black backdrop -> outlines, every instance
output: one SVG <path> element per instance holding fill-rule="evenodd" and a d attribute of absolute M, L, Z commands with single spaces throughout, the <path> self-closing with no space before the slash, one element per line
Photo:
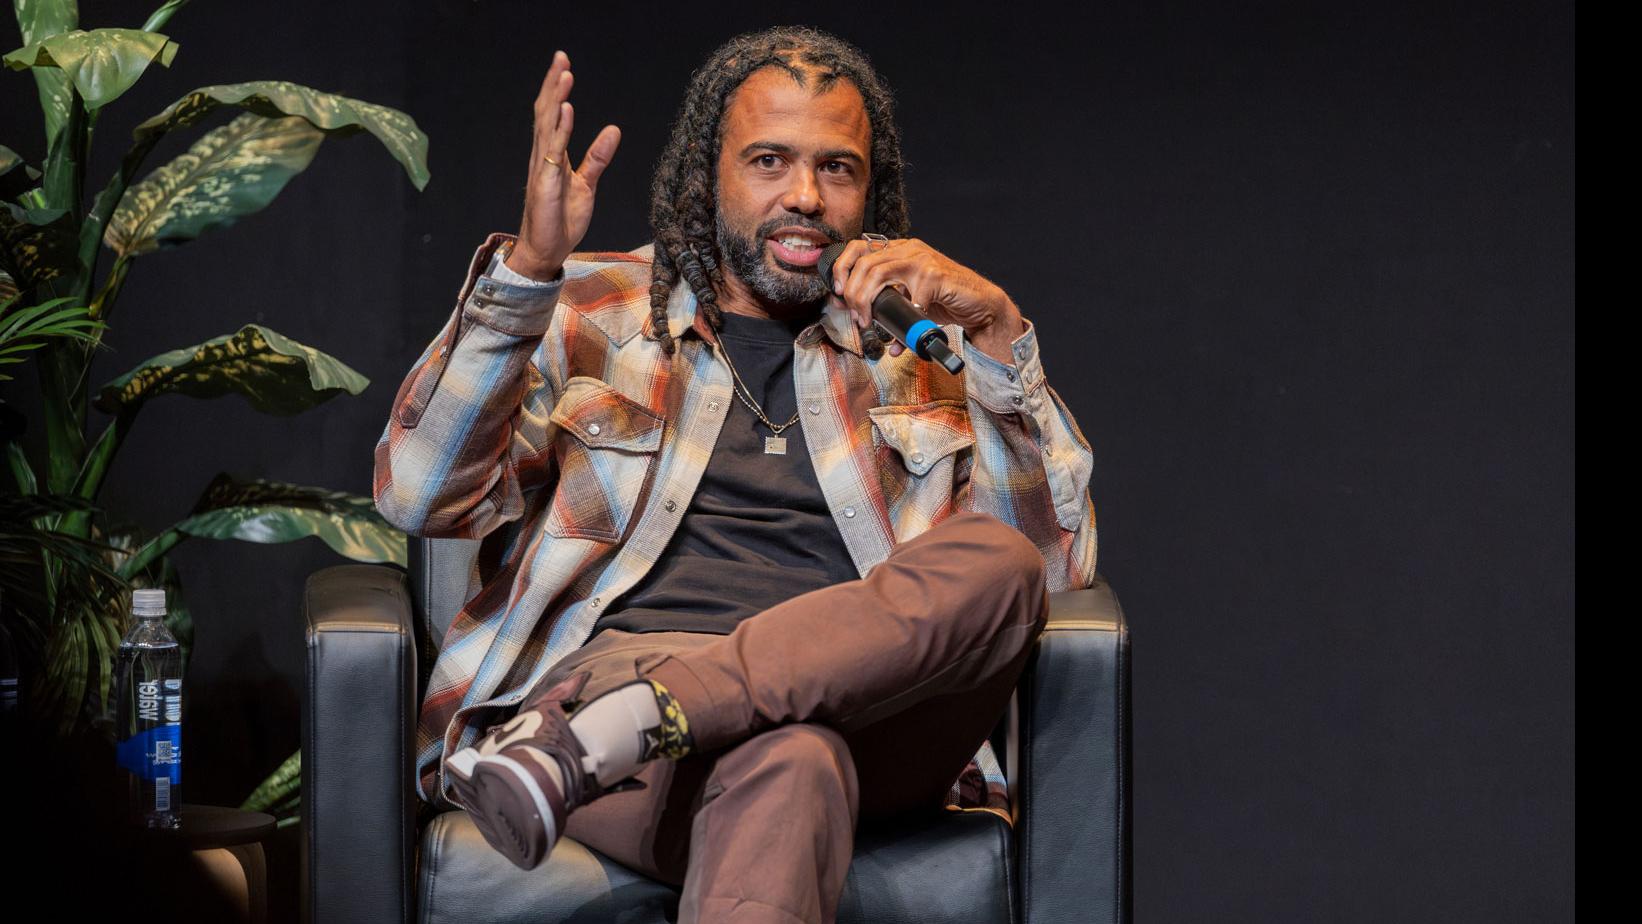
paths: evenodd
<path fill-rule="evenodd" d="M 273 206 L 230 230 L 137 262 L 94 386 L 154 354 L 258 322 L 338 356 L 373 380 L 368 392 L 290 419 L 259 416 L 241 400 L 155 402 L 128 443 L 104 500 L 154 530 L 176 520 L 218 470 L 370 494 L 372 450 L 403 374 L 449 313 L 470 254 L 488 231 L 518 229 L 534 95 L 554 47 L 575 59 L 578 157 L 600 124 L 620 123 L 625 141 L 604 183 L 587 247 L 624 250 L 645 241 L 649 174 L 690 70 L 731 32 L 794 20 L 832 29 L 866 48 L 897 91 L 915 233 L 1001 283 L 1042 329 L 1045 370 L 1095 446 L 1101 567 L 1122 596 L 1134 635 L 1135 895 L 1139 920 L 1545 920 L 1572 917 L 1574 905 L 1574 225 L 1572 4 L 1110 3 L 1034 9 L 1018 4 L 585 4 L 306 2 L 190 4 L 165 30 L 182 46 L 171 69 L 155 67 L 101 119 L 91 177 L 101 186 L 136 123 L 195 86 L 277 77 L 407 110 L 430 136 L 432 183 L 420 194 L 369 136 L 330 141 Z M 175 551 L 198 628 L 186 736 L 188 800 L 234 804 L 298 744 L 303 577 L 340 559 L 316 541 L 270 547 L 192 540 Z M 1 140 L 35 162 L 44 154 L 31 79 L 10 71 L 0 81 Z M 82 26 L 136 26 L 155 4 L 83 2 Z M 274 855 L 276 892 L 295 887 L 293 839 Z M 7 385 L 10 400 L 32 408 L 32 380 Z M 151 167 L 180 152 L 198 129 L 161 147 Z"/>

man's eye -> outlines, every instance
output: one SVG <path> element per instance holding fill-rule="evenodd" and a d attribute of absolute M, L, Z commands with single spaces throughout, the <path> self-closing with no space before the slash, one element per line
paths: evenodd
<path fill-rule="evenodd" d="M 758 166 L 766 168 L 773 168 L 779 165 L 779 159 L 776 155 L 770 154 L 765 154 L 756 159 L 755 162 Z"/>
<path fill-rule="evenodd" d="M 849 165 L 841 161 L 830 161 L 823 165 L 824 168 L 839 168 L 837 169 L 831 169 L 828 171 L 837 174 L 849 173 Z"/>

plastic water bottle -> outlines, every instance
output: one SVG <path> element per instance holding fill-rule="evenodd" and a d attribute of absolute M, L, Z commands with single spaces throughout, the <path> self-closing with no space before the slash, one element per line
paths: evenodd
<path fill-rule="evenodd" d="M 137 589 L 133 591 L 133 615 L 135 623 L 120 645 L 115 672 L 115 730 L 117 763 L 127 772 L 129 797 L 128 818 L 132 823 L 151 828 L 180 828 L 181 729 L 183 666 L 180 648 L 162 619 L 167 612 L 164 589 Z"/>

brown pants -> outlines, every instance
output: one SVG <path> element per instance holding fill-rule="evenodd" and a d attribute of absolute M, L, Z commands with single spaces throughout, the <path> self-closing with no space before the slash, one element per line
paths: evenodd
<path fill-rule="evenodd" d="M 659 681 L 674 695 L 687 718 L 697 751 L 683 760 L 653 760 L 637 775 L 647 788 L 610 794 L 571 813 L 566 834 L 632 869 L 683 887 L 679 922 L 833 922 L 850 862 L 857 819 L 940 808 L 950 787 L 1001 716 L 1048 613 L 1042 557 L 1025 536 L 991 515 L 964 512 L 897 546 L 867 577 L 802 594 L 744 621 L 731 634 L 605 631 L 555 666 L 541 683 L 551 684 L 580 669 L 591 670 L 584 700 L 644 676 Z"/>

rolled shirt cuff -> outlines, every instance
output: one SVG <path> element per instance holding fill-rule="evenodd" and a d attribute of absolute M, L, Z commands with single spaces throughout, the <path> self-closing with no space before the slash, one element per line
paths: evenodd
<path fill-rule="evenodd" d="M 984 406 L 997 413 L 1025 412 L 1041 421 L 1049 403 L 1043 388 L 1044 375 L 1039 355 L 1034 324 L 1028 319 L 1022 318 L 1024 331 L 1010 343 L 1011 362 L 1005 363 L 966 343 L 964 354 L 966 377 L 970 394 Z"/>
<path fill-rule="evenodd" d="M 529 337 L 540 337 L 546 333 L 564 281 L 562 269 L 557 279 L 545 282 L 526 277 L 508 268 L 503 261 L 508 250 L 500 244 L 513 240 L 511 235 L 493 234 L 484 246 L 492 250 L 491 256 L 482 264 L 486 269 L 472 278 L 466 288 L 462 303 L 464 317 L 498 332 Z"/>

